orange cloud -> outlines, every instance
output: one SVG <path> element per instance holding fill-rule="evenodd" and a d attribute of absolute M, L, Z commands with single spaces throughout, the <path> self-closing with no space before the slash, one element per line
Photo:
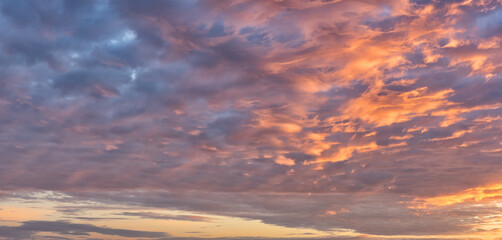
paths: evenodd
<path fill-rule="evenodd" d="M 428 198 L 419 199 L 415 199 L 412 204 L 419 204 L 414 206 L 416 207 L 422 208 L 446 206 L 450 205 L 466 203 L 472 204 L 477 203 L 484 203 L 497 200 L 502 199 L 502 184 L 495 184 L 481 187 L 470 188 L 454 194 L 440 196 Z"/>
<path fill-rule="evenodd" d="M 400 93 L 392 92 L 387 92 L 377 88 L 364 94 L 359 98 L 349 101 L 342 110 L 344 114 L 342 117 L 338 117 L 332 120 L 353 119 L 361 119 L 378 127 L 407 121 L 417 116 L 422 116 L 440 107 L 449 105 L 450 104 L 446 98 L 454 92 L 452 89 L 429 93 L 427 87 L 423 87 L 409 92 Z"/>

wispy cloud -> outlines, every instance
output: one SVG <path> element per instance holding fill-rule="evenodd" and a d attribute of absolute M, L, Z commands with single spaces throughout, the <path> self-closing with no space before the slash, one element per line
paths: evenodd
<path fill-rule="evenodd" d="M 46 232 L 57 233 L 65 235 L 74 235 L 76 236 L 89 235 L 89 233 L 98 233 L 108 235 L 125 237 L 146 238 L 158 238 L 167 236 L 167 234 L 159 232 L 135 231 L 133 230 L 117 229 L 103 227 L 99 227 L 88 224 L 79 224 L 62 221 L 29 221 L 21 223 L 23 225 L 10 227 L 11 226 L 0 226 L 0 229 L 2 233 L 2 238 L 6 238 L 19 239 L 35 237 L 35 234 L 42 232 Z"/>

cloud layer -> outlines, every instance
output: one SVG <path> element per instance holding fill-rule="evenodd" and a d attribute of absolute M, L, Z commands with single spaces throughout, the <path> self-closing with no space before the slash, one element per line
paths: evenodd
<path fill-rule="evenodd" d="M 55 1 L 13 1 L 0 3 L 0 49 L 0 197 L 30 192 L 51 191 L 66 194 L 68 202 L 90 200 L 103 203 L 117 203 L 260 220 L 267 224 L 324 231 L 344 230 L 359 234 L 386 236 L 500 236 L 500 185 L 502 181 L 502 81 L 501 74 L 502 7 L 499 1 L 442 0 L 226 1 Z M 156 233 L 111 230 L 75 223 L 56 221 L 61 226 L 72 226 L 79 234 L 89 231 L 126 237 L 163 237 Z M 212 221 L 202 216 L 123 211 L 121 215 L 141 219 L 168 219 L 197 222 Z M 33 220 L 2 228 L 34 231 L 31 226 L 54 223 Z"/>

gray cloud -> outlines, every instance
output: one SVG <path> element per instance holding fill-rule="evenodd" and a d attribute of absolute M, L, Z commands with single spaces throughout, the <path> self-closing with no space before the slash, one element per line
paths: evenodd
<path fill-rule="evenodd" d="M 212 220 L 212 218 L 202 216 L 192 215 L 180 215 L 162 214 L 151 212 L 123 212 L 117 215 L 131 216 L 150 219 L 174 220 L 187 221 L 194 221 L 198 222 L 199 221 L 203 222 Z"/>
<path fill-rule="evenodd" d="M 139 231 L 99 227 L 88 224 L 79 224 L 62 221 L 28 221 L 19 226 L 0 226 L 0 229 L 2 233 L 2 238 L 9 239 L 31 238 L 35 234 L 39 232 L 51 232 L 66 235 L 89 235 L 89 233 L 97 233 L 115 236 L 139 238 L 158 238 L 166 236 L 166 233 L 156 232 Z"/>

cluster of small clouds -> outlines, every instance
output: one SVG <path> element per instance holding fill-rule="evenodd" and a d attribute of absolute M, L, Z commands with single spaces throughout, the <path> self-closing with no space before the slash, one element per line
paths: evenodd
<path fill-rule="evenodd" d="M 79 198 L 111 201 L 255 219 L 275 225 L 321 229 L 349 229 L 362 234 L 393 235 L 476 234 L 483 229 L 484 218 L 501 209 L 492 203 L 500 194 L 475 201 L 418 208 L 417 202 L 460 193 L 468 189 L 502 183 L 502 80 L 501 75 L 502 7 L 499 1 L 444 0 L 234 1 L 16 1 L 0 2 L 0 125 L 0 192 L 57 191 Z M 158 233 L 139 233 L 126 230 L 107 230 L 86 225 L 70 225 L 74 228 L 106 234 L 160 237 Z M 195 216 L 173 216 L 126 212 L 127 216 L 207 221 Z M 41 222 L 26 222 L 16 228 L 31 234 Z M 486 207 L 471 204 L 487 201 Z M 56 222 L 64 227 L 74 223 Z"/>

